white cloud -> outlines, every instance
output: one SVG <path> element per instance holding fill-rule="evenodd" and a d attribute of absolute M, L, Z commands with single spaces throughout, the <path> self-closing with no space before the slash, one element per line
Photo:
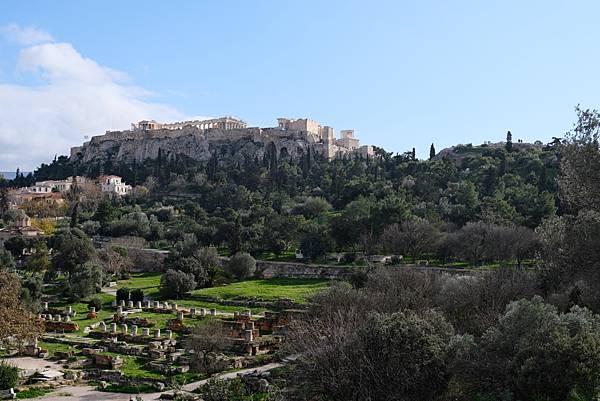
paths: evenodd
<path fill-rule="evenodd" d="M 183 120 L 183 114 L 171 106 L 149 102 L 151 93 L 145 89 L 128 84 L 126 74 L 106 67 L 81 55 L 68 43 L 46 43 L 25 48 L 20 51 L 17 62 L 18 71 L 32 74 L 43 82 L 34 86 L 0 83 L 0 170 L 12 171 L 17 166 L 24 170 L 34 169 L 41 162 L 48 162 L 57 154 L 69 154 L 70 147 L 80 145 L 84 140 L 84 135 L 96 135 L 104 133 L 108 129 L 127 129 L 131 122 L 147 119 L 155 119 L 160 121 Z"/>
<path fill-rule="evenodd" d="M 54 38 L 48 33 L 36 27 L 31 26 L 27 27 L 22 27 L 17 24 L 11 24 L 0 27 L 0 30 L 9 41 L 24 45 L 31 45 L 50 42 L 54 42 Z"/>

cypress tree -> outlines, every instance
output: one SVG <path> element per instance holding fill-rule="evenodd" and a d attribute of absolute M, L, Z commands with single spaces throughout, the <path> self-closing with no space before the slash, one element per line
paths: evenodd
<path fill-rule="evenodd" d="M 512 138 L 512 134 L 511 131 L 508 131 L 506 137 L 506 150 L 509 152 L 511 152 L 513 148 Z"/>
<path fill-rule="evenodd" d="M 436 153 L 435 147 L 433 142 L 430 147 L 430 153 L 429 158 L 432 159 L 435 157 Z"/>

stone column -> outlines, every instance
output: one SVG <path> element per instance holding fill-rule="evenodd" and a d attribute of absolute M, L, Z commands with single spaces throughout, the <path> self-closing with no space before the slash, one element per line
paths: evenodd
<path fill-rule="evenodd" d="M 111 324 L 110 328 L 111 326 L 110 332 L 112 333 L 116 333 L 117 331 L 117 324 L 115 323 L 111 323 Z"/>
<path fill-rule="evenodd" d="M 148 300 L 146 300 L 145 303 L 145 307 L 147 308 L 151 308 L 152 306 L 152 301 Z"/>
<path fill-rule="evenodd" d="M 164 302 L 164 309 L 168 309 L 169 307 L 169 306 L 168 302 Z"/>
<path fill-rule="evenodd" d="M 158 301 L 154 301 L 154 306 L 155 308 L 159 308 L 160 306 L 160 302 Z"/>
<path fill-rule="evenodd" d="M 142 329 L 142 335 L 145 336 L 149 336 L 150 334 L 150 329 L 145 327 L 143 328 Z"/>
<path fill-rule="evenodd" d="M 127 307 L 131 309 L 135 306 L 134 305 L 133 301 L 130 300 L 129 302 L 128 300 Z"/>
<path fill-rule="evenodd" d="M 132 328 L 132 333 L 131 331 L 132 336 L 137 336 L 138 334 L 138 327 L 137 325 L 133 325 Z"/>
<path fill-rule="evenodd" d="M 184 312 L 182 311 L 178 311 L 177 314 L 177 320 L 182 321 L 183 321 L 184 317 Z"/>
<path fill-rule="evenodd" d="M 141 301 L 137 301 L 136 306 L 137 309 L 142 309 L 142 303 Z"/>
<path fill-rule="evenodd" d="M 244 333 L 245 337 L 245 341 L 246 343 L 250 343 L 253 342 L 253 331 L 251 330 L 245 330 Z"/>
<path fill-rule="evenodd" d="M 116 314 L 118 315 L 122 315 L 123 311 L 123 307 L 122 306 L 118 306 L 116 310 Z"/>
<path fill-rule="evenodd" d="M 72 306 L 68 306 L 67 309 L 67 314 L 71 315 L 73 313 Z"/>
<path fill-rule="evenodd" d="M 178 307 L 178 306 L 177 304 L 173 304 L 172 307 L 172 309 L 173 311 L 177 311 Z"/>
<path fill-rule="evenodd" d="M 155 338 L 159 338 L 161 337 L 161 333 L 160 329 L 156 329 L 155 332 L 154 336 Z"/>
<path fill-rule="evenodd" d="M 61 315 L 56 315 L 55 318 L 56 321 L 60 322 L 61 320 Z"/>
<path fill-rule="evenodd" d="M 53 319 L 53 318 L 52 314 L 47 314 L 46 316 L 46 320 L 52 321 Z"/>
<path fill-rule="evenodd" d="M 195 317 L 196 313 L 196 309 L 194 308 L 190 308 L 190 313 L 191 317 Z"/>
<path fill-rule="evenodd" d="M 200 310 L 200 314 L 203 318 L 206 314 L 206 310 L 205 308 L 201 308 Z"/>
<path fill-rule="evenodd" d="M 49 307 L 49 306 L 48 302 L 44 302 L 43 305 L 44 310 L 47 311 Z"/>
<path fill-rule="evenodd" d="M 125 302 L 124 300 L 120 300 L 119 305 L 119 306 L 124 307 L 125 307 Z"/>
<path fill-rule="evenodd" d="M 121 327 L 123 333 L 126 334 L 128 333 L 128 328 L 127 324 L 122 324 Z"/>
<path fill-rule="evenodd" d="M 252 313 L 251 309 L 247 309 L 246 312 L 246 314 L 248 317 L 252 317 Z"/>
<path fill-rule="evenodd" d="M 107 329 L 106 324 L 104 321 L 100 321 L 100 322 L 98 326 L 101 331 L 106 332 Z"/>
<path fill-rule="evenodd" d="M 70 322 L 71 320 L 70 316 L 68 315 L 66 315 L 64 319 L 65 322 Z"/>
<path fill-rule="evenodd" d="M 255 328 L 255 323 L 251 321 L 245 324 L 245 329 L 250 330 L 254 330 Z"/>
<path fill-rule="evenodd" d="M 170 330 L 166 330 L 166 332 L 165 332 L 167 337 L 169 340 L 172 339 L 172 331 Z"/>
<path fill-rule="evenodd" d="M 212 316 L 216 316 L 217 314 L 217 310 L 213 308 L 214 309 L 210 309 L 210 315 Z"/>

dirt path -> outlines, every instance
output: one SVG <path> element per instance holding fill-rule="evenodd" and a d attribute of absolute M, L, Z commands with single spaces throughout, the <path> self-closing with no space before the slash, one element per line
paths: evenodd
<path fill-rule="evenodd" d="M 116 393 L 103 392 L 97 391 L 93 386 L 62 386 L 53 393 L 39 399 L 46 401 L 88 401 L 92 400 L 96 401 L 127 401 L 135 399 L 135 395 Z M 247 374 L 253 372 L 265 372 L 283 366 L 281 363 L 272 363 L 263 366 L 231 372 L 221 374 L 215 377 L 224 380 L 229 380 L 235 378 L 240 374 Z M 182 389 L 189 392 L 194 390 L 198 387 L 208 382 L 207 379 L 185 385 Z M 162 393 L 149 393 L 141 395 L 144 401 L 154 401 L 159 400 Z"/>

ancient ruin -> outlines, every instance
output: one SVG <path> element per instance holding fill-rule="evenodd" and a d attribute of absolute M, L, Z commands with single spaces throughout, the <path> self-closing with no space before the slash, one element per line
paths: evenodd
<path fill-rule="evenodd" d="M 327 159 L 374 156 L 373 147 L 369 145 L 362 146 L 352 130 L 342 130 L 340 138 L 335 139 L 335 130 L 310 119 L 297 119 L 279 118 L 277 127 L 268 128 L 248 127 L 245 122 L 233 117 L 223 117 L 218 119 L 163 123 L 152 121 L 141 121 L 132 125 L 131 130 L 117 131 L 108 131 L 103 135 L 95 136 L 81 146 L 71 148 L 71 160 L 86 163 L 100 162 L 110 159 L 114 162 L 130 162 L 158 158 L 160 153 L 165 157 L 186 156 L 197 161 L 207 161 L 213 158 L 223 161 L 241 162 L 248 160 L 262 159 L 266 156 L 274 155 L 279 159 L 291 158 L 298 159 L 310 151 L 323 156 Z"/>

